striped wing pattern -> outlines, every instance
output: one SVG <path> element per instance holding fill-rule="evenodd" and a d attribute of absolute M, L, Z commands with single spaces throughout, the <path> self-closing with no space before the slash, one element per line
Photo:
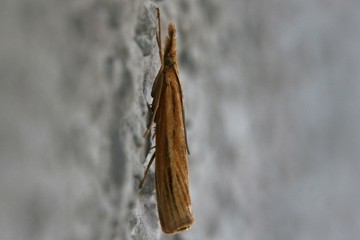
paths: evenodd
<path fill-rule="evenodd" d="M 155 119 L 156 125 L 156 151 L 155 155 L 156 163 L 156 191 L 159 217 L 164 233 L 170 233 L 185 230 L 189 228 L 194 221 L 191 204 L 189 189 L 188 167 L 187 148 L 183 115 L 182 91 L 175 67 L 167 71 L 160 77 L 164 78 L 158 80 L 163 81 L 161 88 L 161 100 L 159 104 L 159 108 Z"/>

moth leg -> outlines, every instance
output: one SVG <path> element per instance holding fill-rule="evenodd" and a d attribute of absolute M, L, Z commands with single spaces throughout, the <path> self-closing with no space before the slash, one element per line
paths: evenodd
<path fill-rule="evenodd" d="M 154 152 L 149 162 L 145 171 L 143 179 L 140 181 L 139 188 L 140 189 L 142 188 L 145 182 L 146 178 L 148 174 L 148 172 L 152 163 L 153 163 L 153 161 L 155 158 L 155 152 Z"/>
<path fill-rule="evenodd" d="M 147 129 L 143 136 L 145 139 L 151 130 L 152 123 L 154 122 L 159 106 L 161 92 L 163 85 L 161 70 L 160 70 L 158 75 L 155 81 L 153 90 L 152 92 L 154 95 L 152 106 L 153 111 L 152 114 L 151 119 L 150 121 Z"/>
<path fill-rule="evenodd" d="M 153 111 L 151 119 L 146 131 L 145 132 L 143 136 L 145 139 L 149 133 L 150 133 L 152 124 L 154 121 L 156 113 L 158 108 L 158 104 L 156 104 L 154 111 Z"/>
<path fill-rule="evenodd" d="M 147 103 L 148 109 L 150 109 L 152 112 L 152 104 Z"/>

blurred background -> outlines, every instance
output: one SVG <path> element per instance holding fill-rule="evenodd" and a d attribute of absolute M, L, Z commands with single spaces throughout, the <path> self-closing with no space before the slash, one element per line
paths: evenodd
<path fill-rule="evenodd" d="M 360 146 L 360 66 L 360 2 L 354 0 L 334 1 L 227 0 L 221 2 L 213 0 L 144 1 L 104 0 L 49 1 L 45 0 L 2 0 L 0 4 L 0 239 L 151 239 L 336 240 L 360 240 Z M 151 87 L 160 65 L 155 35 L 156 27 L 155 5 L 160 7 L 163 27 L 163 41 L 169 21 L 176 23 L 180 74 L 183 85 L 189 146 L 190 184 L 192 201 L 196 222 L 190 230 L 182 234 L 166 235 L 161 233 L 156 208 L 153 169 L 143 190 L 136 189 L 145 169 L 150 143 L 142 138 L 148 119 L 147 102 L 151 102 Z"/>

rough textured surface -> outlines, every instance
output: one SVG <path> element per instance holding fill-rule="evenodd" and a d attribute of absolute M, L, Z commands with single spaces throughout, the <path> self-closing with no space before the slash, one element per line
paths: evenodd
<path fill-rule="evenodd" d="M 231 0 L 222 2 L 211 0 L 148 1 L 82 0 L 73 1 L 37 0 L 9 0 L 0 2 L 0 239 L 226 239 L 273 240 L 304 239 L 360 239 L 360 193 L 358 189 L 360 165 L 360 126 L 360 67 L 360 33 L 356 30 L 360 24 L 360 4 L 356 1 L 294 1 L 266 0 L 261 1 Z M 177 23 L 180 73 L 184 86 L 187 128 L 190 148 L 190 182 L 196 223 L 190 231 L 176 235 L 165 235 L 160 232 L 154 195 L 154 172 L 150 174 L 145 187 L 139 192 L 137 186 L 145 167 L 144 162 L 150 146 L 142 137 L 148 116 L 147 102 L 151 101 L 150 95 L 151 85 L 159 67 L 159 60 L 155 37 L 155 4 L 161 7 L 164 34 L 168 21 Z"/>

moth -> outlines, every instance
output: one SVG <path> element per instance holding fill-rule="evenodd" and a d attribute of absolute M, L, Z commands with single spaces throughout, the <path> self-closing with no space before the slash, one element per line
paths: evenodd
<path fill-rule="evenodd" d="M 171 234 L 189 229 L 194 222 L 194 218 L 192 210 L 189 189 L 188 162 L 188 156 L 189 152 L 188 148 L 184 114 L 183 93 L 181 82 L 179 77 L 178 68 L 176 44 L 176 27 L 172 22 L 168 26 L 168 36 L 166 36 L 164 53 L 162 48 L 160 10 L 157 7 L 157 18 L 158 28 L 156 36 L 161 63 L 160 69 L 156 77 L 152 88 L 151 95 L 153 99 L 151 106 L 151 119 L 144 136 L 146 138 L 150 132 L 153 123 L 156 123 L 155 134 L 155 151 L 148 164 L 139 187 L 142 188 L 150 167 L 155 158 L 155 171 L 156 193 L 158 213 L 163 232 Z"/>

